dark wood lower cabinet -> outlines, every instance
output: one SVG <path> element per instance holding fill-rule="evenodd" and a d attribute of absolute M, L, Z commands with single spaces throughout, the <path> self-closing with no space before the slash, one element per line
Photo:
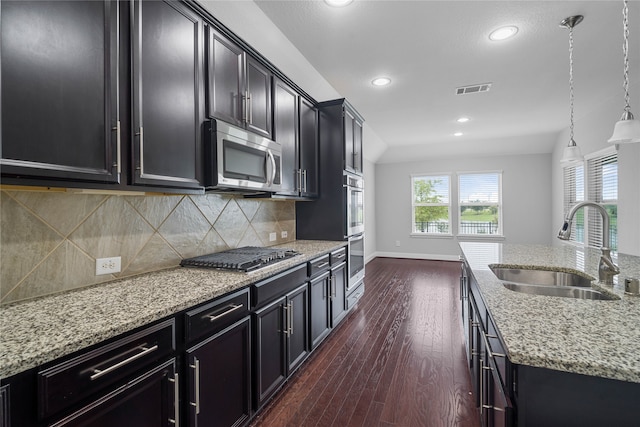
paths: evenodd
<path fill-rule="evenodd" d="M 4 386 L 0 387 L 0 427 L 10 427 L 9 420 L 9 385 Z"/>
<path fill-rule="evenodd" d="M 89 426 L 96 427 L 130 426 L 161 427 L 174 426 L 179 415 L 178 410 L 178 398 L 179 386 L 175 358 L 146 372 L 111 392 L 97 399 L 90 404 L 62 419 L 49 425 L 53 427 Z"/>
<path fill-rule="evenodd" d="M 223 427 L 240 426 L 247 423 L 251 415 L 250 399 L 251 395 L 251 326 L 250 317 L 248 316 L 186 351 L 187 352 L 188 373 L 187 377 L 188 401 L 188 412 L 189 426 L 210 426 Z"/>
<path fill-rule="evenodd" d="M 255 312 L 255 350 L 254 354 L 256 371 L 255 380 L 255 407 L 257 411 L 277 391 L 287 378 L 304 360 L 310 352 L 309 327 L 309 294 L 307 282 L 300 286 L 283 297 Z"/>
<path fill-rule="evenodd" d="M 330 297 L 329 299 L 330 272 L 327 271 L 310 282 L 310 315 L 311 345 L 313 349 L 328 336 L 331 331 L 330 314 Z"/>
<path fill-rule="evenodd" d="M 346 263 L 343 263 L 331 269 L 330 291 L 331 301 L 331 326 L 335 327 L 343 320 L 347 313 L 346 297 L 345 293 L 347 281 L 348 281 Z"/>

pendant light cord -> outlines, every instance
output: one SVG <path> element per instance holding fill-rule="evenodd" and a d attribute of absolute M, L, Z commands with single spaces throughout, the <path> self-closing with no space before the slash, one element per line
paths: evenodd
<path fill-rule="evenodd" d="M 570 113 L 570 145 L 575 145 L 574 136 L 574 105 L 573 72 L 573 25 L 568 26 L 569 32 L 569 81 Z"/>
<path fill-rule="evenodd" d="M 624 0 L 623 13 L 623 34 L 624 38 L 623 45 L 624 69 L 623 85 L 625 92 L 625 106 L 624 111 L 629 113 L 630 109 L 629 80 L 628 40 L 629 36 L 629 30 L 628 1 Z"/>

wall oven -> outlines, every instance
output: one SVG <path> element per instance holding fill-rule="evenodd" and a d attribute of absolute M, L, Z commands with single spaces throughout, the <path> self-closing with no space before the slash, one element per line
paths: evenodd
<path fill-rule="evenodd" d="M 347 290 L 347 293 L 358 285 L 363 279 L 365 275 L 364 254 L 364 234 L 360 234 L 349 237 L 348 243 L 349 265 L 349 282 Z"/>
<path fill-rule="evenodd" d="M 364 181 L 362 177 L 345 172 L 344 175 L 344 183 L 346 202 L 346 236 L 347 238 L 364 232 Z"/>
<path fill-rule="evenodd" d="M 267 138 L 252 133 L 224 122 L 214 120 L 209 122 L 208 136 L 206 144 L 205 167 L 205 186 L 207 190 L 255 191 L 262 192 L 278 192 L 281 188 L 281 180 L 282 156 L 280 144 Z"/>

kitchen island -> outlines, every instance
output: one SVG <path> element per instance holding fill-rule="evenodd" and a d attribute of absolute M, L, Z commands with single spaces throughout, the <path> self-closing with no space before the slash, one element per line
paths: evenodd
<path fill-rule="evenodd" d="M 604 287 L 592 281 L 592 287 L 614 299 L 608 300 L 593 300 L 525 294 L 506 289 L 489 267 L 499 265 L 514 268 L 530 267 L 582 272 L 597 279 L 600 250 L 564 245 L 558 247 L 476 242 L 460 242 L 469 282 L 470 318 L 470 332 L 466 339 L 470 346 L 470 354 L 479 353 L 479 361 L 470 357 L 471 377 L 477 376 L 476 386 L 488 425 L 499 425 L 492 420 L 510 420 L 520 425 L 606 425 L 600 422 L 613 422 L 612 416 L 621 416 L 620 421 L 610 425 L 630 425 L 628 419 L 639 419 L 637 405 L 630 404 L 640 389 L 640 297 L 624 294 L 624 278 L 640 278 L 640 257 L 619 254 L 612 259 L 622 271 L 614 279 L 614 287 Z M 493 394 L 499 397 L 500 407 L 485 403 L 486 396 Z M 492 375 L 496 375 L 495 383 L 503 385 L 496 394 L 491 387 Z M 473 337 L 477 326 L 481 343 L 474 347 Z M 515 411 L 515 416 L 499 417 L 494 414 Z M 491 340 L 499 343 L 501 353 L 492 348 Z M 506 367 L 501 365 L 506 358 Z"/>

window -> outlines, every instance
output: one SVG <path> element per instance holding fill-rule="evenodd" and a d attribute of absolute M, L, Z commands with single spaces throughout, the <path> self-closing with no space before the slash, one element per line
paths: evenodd
<path fill-rule="evenodd" d="M 617 210 L 618 188 L 618 171 L 617 152 L 613 148 L 605 151 L 593 158 L 587 160 L 587 182 L 588 200 L 594 201 L 603 205 L 609 214 L 610 220 L 610 248 L 617 251 Z M 588 231 L 587 236 L 588 246 L 600 247 L 603 245 L 602 238 L 602 219 L 600 214 L 591 208 L 588 209 L 587 214 Z"/>
<path fill-rule="evenodd" d="M 564 168 L 564 210 L 565 214 L 578 202 L 584 201 L 584 164 L 568 166 Z M 573 218 L 570 241 L 584 243 L 585 231 L 585 226 L 584 209 L 580 209 Z"/>
<path fill-rule="evenodd" d="M 501 172 L 491 173 L 467 173 L 459 174 L 459 226 L 458 235 L 502 235 L 501 190 Z"/>
<path fill-rule="evenodd" d="M 451 234 L 450 189 L 450 175 L 421 175 L 419 176 L 412 176 L 412 220 L 413 228 L 412 232 L 418 234 Z"/>
<path fill-rule="evenodd" d="M 592 201 L 602 204 L 610 215 L 610 245 L 612 250 L 617 250 L 617 209 L 618 187 L 618 170 L 617 153 L 613 147 L 586 157 L 585 163 L 564 168 L 564 203 L 565 215 L 576 203 L 586 200 Z M 574 217 L 572 225 L 571 241 L 598 248 L 602 246 L 602 218 L 599 212 L 592 208 L 587 207 L 578 211 Z"/>

